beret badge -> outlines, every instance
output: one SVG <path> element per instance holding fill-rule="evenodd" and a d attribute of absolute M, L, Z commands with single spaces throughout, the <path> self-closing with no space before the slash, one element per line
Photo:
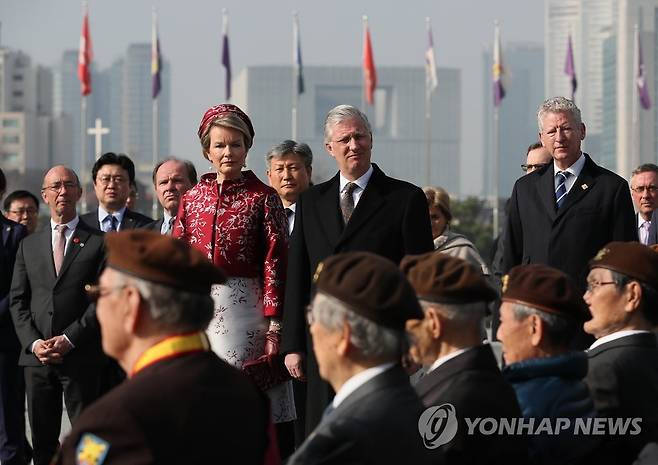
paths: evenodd
<path fill-rule="evenodd" d="M 599 261 L 605 257 L 610 251 L 609 249 L 604 247 L 605 248 L 600 249 L 599 251 L 593 259 L 593 261 Z"/>
<path fill-rule="evenodd" d="M 507 290 L 509 282 L 509 275 L 507 274 L 503 276 L 501 280 L 502 282 L 502 291 L 504 294 Z"/>
<path fill-rule="evenodd" d="M 320 262 L 317 266 L 313 278 L 313 283 L 317 283 L 324 266 L 324 262 Z"/>

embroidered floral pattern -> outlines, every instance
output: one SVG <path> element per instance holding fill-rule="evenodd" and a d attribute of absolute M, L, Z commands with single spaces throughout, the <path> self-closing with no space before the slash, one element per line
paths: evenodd
<path fill-rule="evenodd" d="M 183 195 L 172 236 L 181 238 L 207 255 L 208 259 L 221 267 L 230 277 L 262 278 L 263 300 L 263 315 L 268 316 L 280 316 L 282 310 L 287 259 L 287 222 L 280 199 L 274 190 L 264 184 L 250 171 L 244 171 L 242 179 L 218 184 L 214 173 L 203 175 L 199 183 Z"/>

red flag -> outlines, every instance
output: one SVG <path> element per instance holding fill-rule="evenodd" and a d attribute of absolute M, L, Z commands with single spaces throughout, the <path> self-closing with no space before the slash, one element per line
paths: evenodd
<path fill-rule="evenodd" d="M 364 90 L 366 98 L 366 101 L 369 105 L 373 105 L 374 101 L 374 93 L 377 83 L 376 72 L 369 31 L 366 18 L 365 22 L 364 35 L 363 62 Z"/>
<path fill-rule="evenodd" d="M 78 62 L 78 75 L 81 85 L 81 94 L 85 96 L 91 93 L 91 82 L 90 65 L 93 58 L 91 39 L 89 34 L 88 11 L 85 9 L 83 20 L 82 30 L 80 40 Z"/>

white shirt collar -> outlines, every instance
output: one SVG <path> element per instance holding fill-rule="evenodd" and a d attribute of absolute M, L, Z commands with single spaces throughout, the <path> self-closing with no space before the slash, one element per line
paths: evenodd
<path fill-rule="evenodd" d="M 638 213 L 636 214 L 637 218 L 637 227 L 640 228 L 646 222 L 650 224 L 651 224 L 651 221 L 649 219 L 648 221 L 644 219 L 640 213 Z"/>
<path fill-rule="evenodd" d="M 464 353 L 469 350 L 473 349 L 475 347 L 466 348 L 460 349 L 438 358 L 427 370 L 427 374 L 434 370 L 443 364 L 452 359 Z"/>
<path fill-rule="evenodd" d="M 105 210 L 100 204 L 98 207 L 98 220 L 102 229 L 103 222 L 110 213 Z M 113 216 L 117 218 L 119 226 L 121 224 L 126 210 L 125 206 L 119 210 L 111 214 Z"/>
<path fill-rule="evenodd" d="M 366 187 L 373 172 L 373 168 L 372 163 L 366 172 L 360 177 L 354 181 L 350 181 L 346 178 L 340 173 L 339 193 L 342 193 L 347 183 L 352 182 L 356 184 L 360 189 L 365 190 Z"/>
<path fill-rule="evenodd" d="M 77 214 L 76 215 L 70 222 L 66 223 L 65 223 L 67 227 L 67 231 L 74 231 L 77 226 L 79 222 L 79 218 Z M 51 230 L 54 234 L 55 231 L 55 227 L 60 223 L 56 223 L 51 217 Z"/>
<path fill-rule="evenodd" d="M 604 344 L 615 340 L 624 337 L 637 334 L 645 333 L 649 333 L 651 331 L 643 330 L 623 330 L 621 331 L 617 331 L 602 337 L 596 340 L 590 347 L 588 351 L 593 349 Z"/>
<path fill-rule="evenodd" d="M 296 211 L 296 203 L 293 203 L 291 204 L 287 207 L 284 208 L 289 208 L 294 214 Z"/>
<path fill-rule="evenodd" d="M 586 159 L 581 151 L 579 158 L 570 166 L 566 170 L 562 170 L 558 167 L 554 159 L 554 173 L 556 174 L 560 171 L 565 171 L 570 172 L 574 181 L 580 174 L 584 166 Z"/>
<path fill-rule="evenodd" d="M 341 387 L 336 394 L 332 402 L 333 407 L 336 408 L 351 394 L 361 386 L 380 374 L 394 366 L 395 364 L 391 362 L 373 367 L 367 369 L 349 378 Z"/>

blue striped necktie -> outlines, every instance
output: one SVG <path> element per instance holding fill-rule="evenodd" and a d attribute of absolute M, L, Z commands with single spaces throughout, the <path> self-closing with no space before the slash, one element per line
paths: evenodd
<path fill-rule="evenodd" d="M 567 171 L 560 171 L 555 174 L 558 178 L 558 184 L 555 191 L 556 197 L 556 208 L 559 209 L 563 204 L 567 194 L 566 183 L 567 178 L 572 174 Z"/>

